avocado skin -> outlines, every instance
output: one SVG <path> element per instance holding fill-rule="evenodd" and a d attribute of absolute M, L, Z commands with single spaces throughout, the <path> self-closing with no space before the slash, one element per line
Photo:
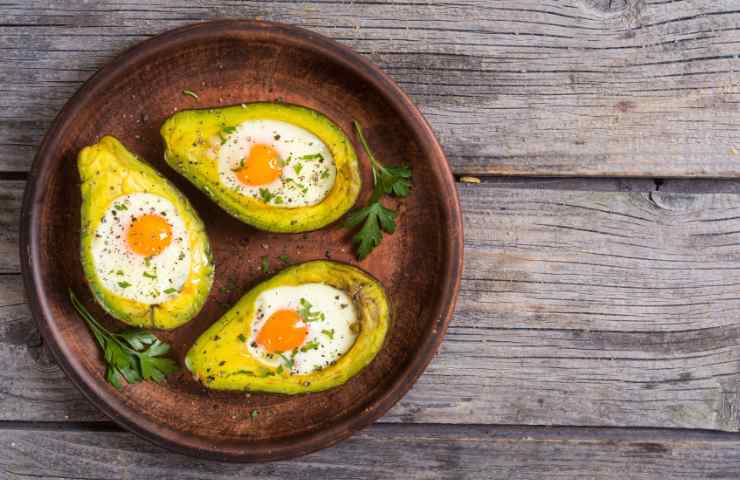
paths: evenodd
<path fill-rule="evenodd" d="M 78 155 L 78 168 L 81 179 L 81 261 L 85 277 L 96 300 L 110 315 L 131 326 L 161 329 L 173 329 L 186 323 L 198 313 L 205 302 L 213 282 L 214 268 L 210 247 L 203 223 L 187 199 L 167 179 L 127 150 L 123 144 L 112 136 L 104 136 L 99 143 L 83 148 Z M 156 194 L 167 199 L 175 206 L 185 223 L 189 239 L 188 247 L 192 255 L 190 274 L 183 289 L 178 296 L 164 303 L 153 305 L 148 305 L 119 296 L 106 288 L 96 273 L 92 256 L 92 239 L 100 221 L 112 202 L 119 196 L 138 192 Z"/>
<path fill-rule="evenodd" d="M 185 362 L 195 378 L 209 388 L 216 390 L 255 391 L 288 394 L 296 394 L 322 391 L 342 385 L 370 363 L 383 346 L 390 321 L 388 300 L 379 282 L 360 269 L 340 262 L 317 260 L 291 266 L 256 286 L 248 292 L 220 319 L 201 335 L 187 354 Z M 254 302 L 263 291 L 282 286 L 295 286 L 306 283 L 323 283 L 348 292 L 355 302 L 360 323 L 360 333 L 351 349 L 335 363 L 319 371 L 304 375 L 292 375 L 263 364 L 249 354 L 247 343 L 254 313 Z"/>
<path fill-rule="evenodd" d="M 317 230 L 337 220 L 354 205 L 361 189 L 361 180 L 357 156 L 351 142 L 340 128 L 323 114 L 301 106 L 281 103 L 259 102 L 215 109 L 189 110 L 180 111 L 167 119 L 160 130 L 165 144 L 165 159 L 170 166 L 205 193 L 224 210 L 241 221 L 262 230 L 273 232 L 293 233 Z M 287 208 L 270 205 L 226 188 L 219 181 L 217 158 L 210 153 L 214 140 L 225 127 L 234 127 L 248 120 L 275 120 L 287 122 L 310 131 L 325 143 L 334 157 L 337 173 L 335 185 L 322 202 L 308 207 Z"/>

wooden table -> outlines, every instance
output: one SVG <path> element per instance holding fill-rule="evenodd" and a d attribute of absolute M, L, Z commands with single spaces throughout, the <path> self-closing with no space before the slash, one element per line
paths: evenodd
<path fill-rule="evenodd" d="M 0 478 L 282 478 L 615 478 L 740 478 L 740 181 L 740 139 L 735 129 L 740 122 L 740 3 L 736 0 L 436 0 L 190 1 L 186 0 L 70 1 L 26 0 L 0 3 L 0 398 Z M 81 397 L 51 360 L 24 303 L 18 260 L 18 216 L 26 175 L 42 135 L 63 104 L 92 73 L 123 49 L 153 35 L 187 23 L 222 17 L 254 17 L 300 25 L 337 39 L 380 65 L 413 97 L 438 134 L 457 175 L 481 177 L 482 184 L 459 183 L 466 232 L 465 269 L 457 311 L 442 349 L 416 387 L 379 423 L 338 446 L 294 461 L 260 465 L 220 464 L 170 454 L 118 429 Z"/>

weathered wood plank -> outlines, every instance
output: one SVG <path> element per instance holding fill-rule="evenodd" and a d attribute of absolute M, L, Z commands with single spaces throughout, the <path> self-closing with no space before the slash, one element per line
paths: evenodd
<path fill-rule="evenodd" d="M 20 268 L 18 245 L 20 210 L 25 182 L 21 181 L 0 181 L 0 274 L 5 273 L 18 273 Z"/>
<path fill-rule="evenodd" d="M 35 148 L 54 115 L 83 80 L 124 48 L 165 30 L 204 19 L 254 17 L 300 25 L 337 39 L 379 64 L 411 94 L 436 130 L 457 172 L 515 175 L 716 176 L 737 177 L 740 173 L 735 127 L 740 121 L 740 95 L 736 73 L 740 68 L 738 49 L 740 13 L 734 0 L 686 0 L 679 2 L 628 0 L 601 3 L 593 0 L 542 1 L 538 0 L 423 0 L 401 2 L 307 1 L 190 2 L 186 0 L 100 2 L 32 0 L 2 4 L 0 13 L 0 171 L 27 171 Z"/>
<path fill-rule="evenodd" d="M 630 479 L 639 480 L 675 478 L 688 479 L 736 479 L 740 475 L 739 440 L 736 436 L 702 434 L 693 432 L 637 431 L 597 431 L 586 429 L 550 429 L 441 426 L 375 425 L 334 447 L 293 460 L 260 465 L 241 465 L 199 460 L 166 452 L 127 433 L 112 431 L 4 430 L 1 435 L 0 461 L 2 476 L 9 479 L 46 478 L 79 479 L 142 478 L 219 479 L 234 478 L 267 480 L 295 478 L 410 479 L 568 479 Z"/>
<path fill-rule="evenodd" d="M 663 427 L 739 430 L 740 328 L 736 325 L 740 306 L 740 196 L 731 194 L 687 195 L 665 193 L 603 192 L 498 188 L 494 184 L 460 185 L 466 233 L 466 262 L 458 309 L 440 353 L 414 389 L 384 418 L 386 422 L 620 426 Z M 98 420 L 102 417 L 81 405 L 80 398 L 38 350 L 22 344 L 38 342 L 26 307 L 19 304 L 18 276 L 5 276 L 0 284 L 0 370 L 6 378 L 0 389 L 0 420 Z"/>

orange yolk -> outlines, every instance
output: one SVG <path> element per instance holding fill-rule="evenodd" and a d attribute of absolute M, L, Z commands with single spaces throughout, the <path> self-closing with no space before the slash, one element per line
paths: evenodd
<path fill-rule="evenodd" d="M 257 144 L 252 146 L 243 166 L 235 172 L 238 180 L 244 184 L 252 186 L 268 184 L 272 182 L 281 176 L 282 170 L 279 160 L 279 153 L 269 145 Z"/>
<path fill-rule="evenodd" d="M 153 214 L 145 214 L 135 219 L 129 228 L 127 234 L 127 242 L 132 251 L 143 256 L 152 256 L 160 253 L 172 242 L 172 228 L 168 222 L 161 216 Z"/>
<path fill-rule="evenodd" d="M 271 315 L 257 334 L 256 343 L 269 352 L 283 352 L 290 351 L 302 345 L 308 333 L 308 328 L 298 313 L 293 310 L 279 310 Z"/>

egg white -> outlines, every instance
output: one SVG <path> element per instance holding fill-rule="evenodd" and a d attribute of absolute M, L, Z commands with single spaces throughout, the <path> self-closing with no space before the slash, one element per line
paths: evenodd
<path fill-rule="evenodd" d="M 163 197 L 148 193 L 136 193 L 117 197 L 108 207 L 95 232 L 92 242 L 92 252 L 94 268 L 104 287 L 121 297 L 147 304 L 159 304 L 176 297 L 188 278 L 191 261 L 191 255 L 188 247 L 188 236 L 184 221 L 172 203 Z M 156 214 L 165 218 L 172 228 L 172 242 L 157 255 L 145 257 L 131 251 L 127 241 L 127 232 L 134 219 L 144 214 Z"/>
<path fill-rule="evenodd" d="M 357 314 L 353 302 L 346 292 L 321 283 L 309 283 L 298 286 L 277 287 L 261 293 L 255 301 L 255 317 L 252 322 L 250 335 L 247 341 L 248 349 L 252 356 L 270 367 L 276 368 L 281 365 L 292 374 L 304 375 L 323 369 L 336 361 L 349 351 L 358 336 L 351 328 L 357 321 Z M 298 348 L 292 352 L 283 352 L 283 356 L 269 353 L 254 341 L 264 324 L 274 312 L 287 309 L 298 311 L 301 307 L 301 298 L 311 303 L 310 312 L 323 312 L 323 319 L 307 322 L 308 332 L 303 347 L 313 343 L 317 348 L 309 350 Z M 290 368 L 286 359 L 292 360 L 293 364 Z"/>
<path fill-rule="evenodd" d="M 326 197 L 334 185 L 336 177 L 336 168 L 334 159 L 329 149 L 317 136 L 305 129 L 286 122 L 273 120 L 251 120 L 238 125 L 235 131 L 228 133 L 222 132 L 214 142 L 218 145 L 217 158 L 220 182 L 227 187 L 246 196 L 250 196 L 270 205 L 286 208 L 297 208 L 318 204 Z M 235 173 L 255 144 L 269 145 L 277 151 L 283 164 L 281 177 L 268 184 L 256 186 L 247 185 L 239 181 Z"/>

